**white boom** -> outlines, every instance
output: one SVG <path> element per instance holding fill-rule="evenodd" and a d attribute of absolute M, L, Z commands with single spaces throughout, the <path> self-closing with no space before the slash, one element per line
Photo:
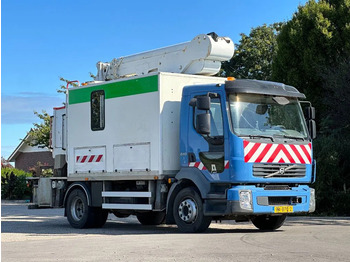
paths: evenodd
<path fill-rule="evenodd" d="M 138 75 L 145 75 L 152 72 L 165 72 L 189 74 L 208 75 L 214 75 L 219 72 L 221 65 L 221 61 L 227 61 L 233 56 L 234 50 L 234 45 L 231 39 L 227 37 L 218 37 L 214 32 L 207 35 L 203 34 L 196 36 L 192 41 L 141 53 L 115 59 L 108 63 L 102 62 L 97 63 L 98 72 L 95 78 L 96 81 L 104 81 L 116 79 L 123 77 Z"/>

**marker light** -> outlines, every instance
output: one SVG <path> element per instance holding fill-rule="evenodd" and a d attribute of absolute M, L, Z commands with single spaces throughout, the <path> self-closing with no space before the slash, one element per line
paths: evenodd
<path fill-rule="evenodd" d="M 237 80 L 233 77 L 227 77 L 227 81 L 234 81 Z"/>

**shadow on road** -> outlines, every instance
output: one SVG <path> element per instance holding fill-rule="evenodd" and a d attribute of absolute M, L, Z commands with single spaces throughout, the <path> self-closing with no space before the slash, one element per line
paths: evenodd
<path fill-rule="evenodd" d="M 128 218 L 117 218 L 111 214 L 103 228 L 78 229 L 72 228 L 69 224 L 67 220 L 63 215 L 63 209 L 27 209 L 27 205 L 21 204 L 14 205 L 4 203 L 6 204 L 2 204 L 2 219 L 1 223 L 2 229 L 2 233 L 19 233 L 33 235 L 84 235 L 88 234 L 103 235 L 133 235 L 156 234 L 178 234 L 180 233 L 175 225 L 144 226 L 139 223 L 136 218 L 132 216 Z M 234 228 L 236 224 L 222 224 L 213 222 L 211 227 L 204 234 L 246 233 L 259 233 L 258 229 L 248 229 Z"/>
<path fill-rule="evenodd" d="M 87 234 L 106 235 L 134 235 L 157 234 L 178 234 L 180 233 L 175 225 L 144 226 L 138 223 L 115 221 L 108 220 L 105 225 L 101 228 L 77 229 L 73 228 L 69 225 L 68 221 L 56 218 L 47 218 L 35 219 L 31 217 L 15 219 L 13 221 L 8 221 L 6 220 L 1 222 L 2 229 L 2 233 L 15 233 L 34 234 L 43 235 L 47 234 L 52 235 L 59 235 L 63 234 L 72 235 L 83 235 Z M 213 228 L 209 228 L 204 234 L 250 233 L 261 233 L 256 229 L 237 229 L 231 228 L 227 229 L 215 228 L 215 222 Z"/>
<path fill-rule="evenodd" d="M 10 205 L 2 204 L 2 233 L 22 233 L 32 235 L 84 235 L 88 234 L 99 235 L 134 235 L 157 234 L 178 234 L 180 233 L 175 225 L 144 226 L 140 224 L 135 217 L 124 218 L 120 219 L 110 215 L 105 226 L 101 228 L 81 229 L 76 229 L 71 227 L 66 219 L 63 215 L 63 209 L 46 209 L 28 210 L 26 205 Z M 276 233 L 284 231 L 285 227 L 291 226 L 310 225 L 318 226 L 321 225 L 331 225 L 350 226 L 350 218 L 328 218 L 306 217 L 289 217 L 284 225 L 280 230 L 274 231 Z M 243 226 L 247 224 L 247 229 L 242 228 L 242 224 L 235 223 L 234 221 L 223 221 L 223 224 L 213 222 L 211 227 L 203 234 L 219 234 L 242 233 L 265 233 L 251 227 L 251 223 L 244 223 Z"/>

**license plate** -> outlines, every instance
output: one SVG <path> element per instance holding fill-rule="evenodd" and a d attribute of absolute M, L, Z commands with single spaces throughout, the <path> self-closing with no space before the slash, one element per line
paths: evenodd
<path fill-rule="evenodd" d="M 293 213 L 293 206 L 275 206 L 274 209 L 274 213 Z"/>

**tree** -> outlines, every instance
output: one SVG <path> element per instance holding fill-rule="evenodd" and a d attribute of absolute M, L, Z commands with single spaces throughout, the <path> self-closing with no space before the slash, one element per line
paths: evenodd
<path fill-rule="evenodd" d="M 283 26 L 277 39 L 278 47 L 278 51 L 273 63 L 273 79 L 288 84 L 295 86 L 309 97 L 317 108 L 322 117 L 329 111 L 324 104 L 325 90 L 324 80 L 325 72 L 337 66 L 341 57 L 349 57 L 350 51 L 350 43 L 346 40 L 350 39 L 350 0 L 321 0 L 317 2 L 315 0 L 311 0 L 304 6 L 300 6 L 294 17 Z"/>
<path fill-rule="evenodd" d="M 222 67 L 224 76 L 234 76 L 239 78 L 243 78 L 265 80 L 271 80 L 272 68 L 272 60 L 276 53 L 276 47 L 277 45 L 276 38 L 283 23 L 276 23 L 268 26 L 265 24 L 256 28 L 252 28 L 248 36 L 243 33 L 241 35 L 241 39 L 238 45 L 237 44 L 235 54 L 230 61 L 223 63 Z"/>
<path fill-rule="evenodd" d="M 320 122 L 321 126 L 319 139 L 315 142 L 315 147 L 317 151 L 318 162 L 321 163 L 319 170 L 319 180 L 317 184 L 317 189 L 321 191 L 318 195 L 322 206 L 326 206 L 323 202 L 327 203 L 330 195 L 332 195 L 334 200 L 332 206 L 335 213 L 342 215 L 350 215 L 350 161 L 349 157 L 350 153 L 350 117 L 347 109 L 350 108 L 350 100 L 348 99 L 350 95 L 350 57 L 343 57 L 338 59 L 339 63 L 333 68 L 328 68 L 323 75 L 324 83 L 324 89 L 328 94 L 327 99 L 322 99 L 329 113 Z"/>
<path fill-rule="evenodd" d="M 32 128 L 29 132 L 29 134 L 31 138 L 31 140 L 25 142 L 29 145 L 32 146 L 37 146 L 41 148 L 49 148 L 50 138 L 50 116 L 44 109 L 41 114 L 35 111 L 34 110 L 34 114 L 42 121 L 39 123 L 34 123 L 34 128 Z M 60 81 L 64 82 L 65 84 L 60 85 L 60 88 L 56 91 L 59 93 L 66 93 L 66 86 L 68 83 L 74 86 L 74 87 L 78 85 L 76 83 L 72 83 L 68 80 L 62 77 L 60 77 Z M 92 76 L 91 72 L 89 76 Z"/>
<path fill-rule="evenodd" d="M 317 176 L 316 189 L 318 205 L 318 212 L 325 213 L 334 213 L 342 215 L 350 213 L 350 196 L 349 192 L 350 182 L 350 116 L 347 110 L 350 106 L 348 98 L 350 94 L 350 40 L 350 0 L 311 0 L 304 6 L 300 6 L 292 19 L 283 26 L 277 39 L 278 50 L 273 62 L 273 80 L 282 82 L 295 86 L 307 96 L 316 108 L 319 131 L 318 137 L 314 142 L 314 153 L 317 160 Z"/>
<path fill-rule="evenodd" d="M 34 123 L 34 128 L 32 128 L 29 132 L 29 134 L 31 138 L 31 140 L 27 140 L 26 143 L 31 146 L 37 146 L 41 148 L 49 148 L 50 132 L 50 116 L 47 112 L 43 110 L 41 114 L 35 111 L 34 114 L 39 117 L 42 121 L 39 123 Z"/>

